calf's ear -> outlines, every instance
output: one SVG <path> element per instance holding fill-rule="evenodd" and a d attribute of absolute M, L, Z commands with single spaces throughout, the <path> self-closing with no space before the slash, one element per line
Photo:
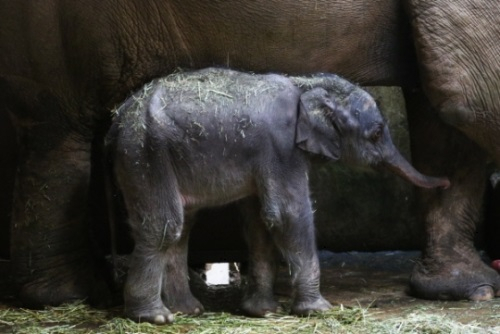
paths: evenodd
<path fill-rule="evenodd" d="M 326 157 L 335 161 L 340 159 L 340 149 L 339 136 L 332 124 L 328 119 L 328 115 L 331 115 L 335 108 L 332 102 L 328 98 L 327 92 L 322 88 L 315 88 L 301 94 L 300 100 L 296 128 L 295 144 L 301 149 L 308 152 Z"/>

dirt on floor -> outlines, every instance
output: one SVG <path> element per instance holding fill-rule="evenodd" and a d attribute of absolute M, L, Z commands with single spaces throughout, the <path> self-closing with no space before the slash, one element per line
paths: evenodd
<path fill-rule="evenodd" d="M 370 316 L 383 320 L 390 318 L 401 317 L 417 312 L 434 315 L 445 315 L 449 319 L 466 324 L 475 322 L 488 327 L 495 327 L 500 325 L 500 298 L 484 302 L 458 301 L 434 301 L 419 299 L 410 295 L 408 290 L 410 274 L 415 262 L 421 256 L 419 252 L 398 251 L 369 253 L 363 252 L 334 253 L 326 251 L 320 251 L 321 268 L 321 290 L 324 297 L 334 305 L 341 305 L 345 307 L 360 307 L 369 311 Z M 203 288 L 196 285 L 192 288 L 194 293 L 209 311 L 224 311 L 238 313 L 239 304 L 241 296 L 241 289 L 226 286 Z M 286 302 L 290 291 L 285 268 L 280 272 L 275 291 L 282 304 Z"/>
<path fill-rule="evenodd" d="M 358 252 L 336 254 L 328 252 L 321 252 L 322 268 L 322 293 L 330 302 L 347 306 L 359 306 L 369 309 L 371 316 L 383 319 L 394 317 L 400 317 L 415 312 L 431 313 L 435 315 L 445 315 L 449 318 L 464 323 L 477 322 L 483 325 L 494 327 L 500 325 L 500 298 L 484 302 L 458 301 L 432 301 L 419 299 L 409 295 L 408 286 L 409 277 L 415 261 L 419 259 L 419 252 L 398 252 L 356 253 Z"/>
<path fill-rule="evenodd" d="M 346 308 L 361 308 L 366 310 L 370 318 L 383 320 L 408 317 L 414 314 L 424 314 L 434 316 L 444 316 L 448 319 L 465 325 L 474 323 L 486 328 L 499 328 L 500 312 L 500 298 L 485 302 L 455 301 L 456 302 L 431 301 L 414 298 L 408 294 L 408 280 L 414 263 L 418 258 L 419 252 L 388 252 L 366 253 L 355 252 L 343 253 L 334 253 L 322 251 L 320 255 L 322 270 L 321 289 L 324 297 L 334 305 L 341 305 Z M 194 284 L 192 288 L 194 293 L 205 306 L 207 311 L 218 312 L 223 311 L 234 314 L 239 314 L 238 309 L 242 292 L 240 280 L 236 279 L 233 284 L 227 286 L 210 287 Z M 10 292 L 6 272 L 8 262 L 0 262 L 0 268 L 4 267 L 4 271 L 0 270 L 0 309 L 17 307 L 18 304 Z M 288 285 L 286 271 L 280 274 L 276 290 L 279 300 L 286 306 L 287 298 Z"/>

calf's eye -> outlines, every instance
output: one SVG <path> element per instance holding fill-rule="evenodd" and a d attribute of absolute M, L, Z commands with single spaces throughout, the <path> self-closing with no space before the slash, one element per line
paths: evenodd
<path fill-rule="evenodd" d="M 370 136 L 370 140 L 374 143 L 378 142 L 382 136 L 383 131 L 381 127 L 376 127 L 378 128 L 374 130 Z"/>

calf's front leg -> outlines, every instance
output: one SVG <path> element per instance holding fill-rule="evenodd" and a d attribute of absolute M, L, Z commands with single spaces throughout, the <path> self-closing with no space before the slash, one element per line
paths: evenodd
<path fill-rule="evenodd" d="M 288 264 L 294 290 L 291 312 L 298 315 L 305 315 L 319 311 L 325 311 L 331 308 L 331 304 L 323 298 L 320 292 L 320 267 L 317 252 L 313 219 L 313 213 L 309 195 L 308 181 L 304 172 L 297 172 L 294 178 L 289 178 L 280 182 L 275 180 L 267 185 L 265 195 L 261 198 L 262 204 L 262 215 L 274 242 Z"/>

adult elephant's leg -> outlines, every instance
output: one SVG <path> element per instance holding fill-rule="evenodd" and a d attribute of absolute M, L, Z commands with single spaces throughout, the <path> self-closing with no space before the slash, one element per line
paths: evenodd
<path fill-rule="evenodd" d="M 11 255 L 13 275 L 20 286 L 20 297 L 28 306 L 55 305 L 77 299 L 89 298 L 92 288 L 96 287 L 89 246 L 89 233 L 84 220 L 87 200 L 87 191 L 90 169 L 90 143 L 78 133 L 57 129 L 59 125 L 51 122 L 35 122 L 29 126 L 19 128 L 21 146 L 14 197 L 11 231 Z"/>
<path fill-rule="evenodd" d="M 245 223 L 245 235 L 248 246 L 249 252 L 248 272 L 247 277 L 248 284 L 243 298 L 242 307 L 243 311 L 248 315 L 261 317 L 270 312 L 276 312 L 278 304 L 274 297 L 274 288 L 277 256 L 273 240 L 265 224 L 260 215 L 261 207 L 257 198 L 251 198 L 243 201 L 240 205 L 240 209 L 244 211 Z"/>
<path fill-rule="evenodd" d="M 451 188 L 444 190 L 418 190 L 422 217 L 425 225 L 426 241 L 422 257 L 415 267 L 410 282 L 412 290 L 417 296 L 432 299 L 460 299 L 485 300 L 493 298 L 500 285 L 499 275 L 483 262 L 474 246 L 475 233 L 482 217 L 483 199 L 487 177 L 486 172 L 486 156 L 480 148 L 456 130 L 444 124 L 430 108 L 428 102 L 420 92 L 405 92 L 409 117 L 412 151 L 415 166 L 424 173 L 438 175 L 447 175 L 451 182 Z"/>
<path fill-rule="evenodd" d="M 72 116 L 68 112 L 71 108 L 49 90 L 35 82 L 16 77 L 0 77 L 0 105 L 3 111 L 9 111 L 16 129 L 19 145 L 19 154 L 14 193 L 11 227 L 11 258 L 13 275 L 20 289 L 20 296 L 27 306 L 54 305 L 77 299 L 82 299 L 94 296 L 102 299 L 104 284 L 97 284 L 89 244 L 89 237 L 85 217 L 90 169 L 90 142 L 91 134 L 88 125 L 82 125 L 81 113 L 75 112 Z"/>
<path fill-rule="evenodd" d="M 190 217 L 186 217 L 182 230 L 181 238 L 167 249 L 165 256 L 165 274 L 163 275 L 162 290 L 162 299 L 165 305 L 173 312 L 180 312 L 185 314 L 198 315 L 204 312 L 203 305 L 194 297 L 190 289 L 189 282 L 188 255 L 188 251 L 189 235 L 195 220 L 191 215 Z"/>

